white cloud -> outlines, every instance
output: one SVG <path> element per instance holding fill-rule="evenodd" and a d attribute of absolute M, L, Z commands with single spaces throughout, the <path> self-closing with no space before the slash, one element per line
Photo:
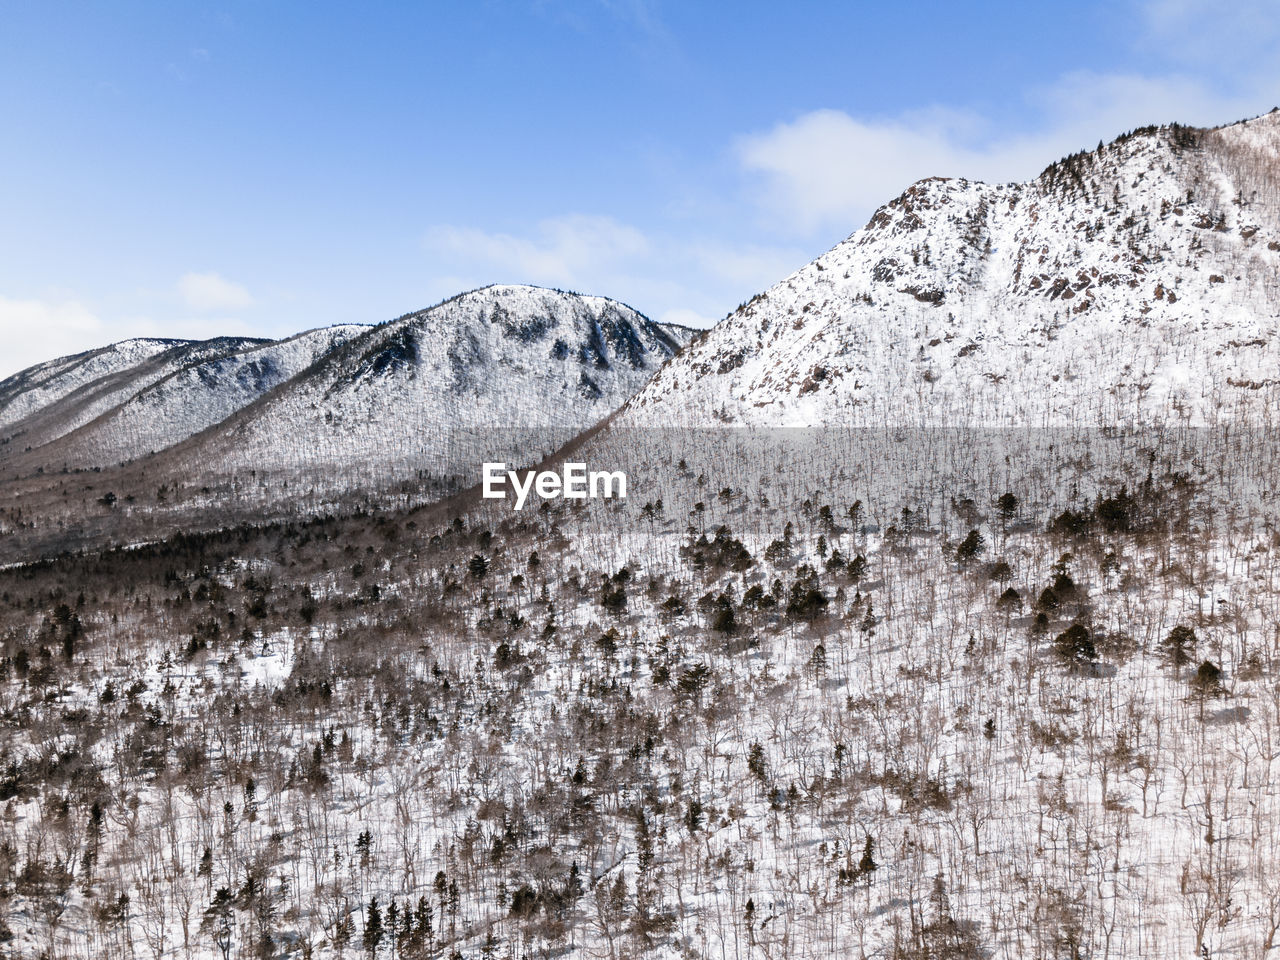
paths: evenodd
<path fill-rule="evenodd" d="M 439 295 L 492 282 L 526 282 L 615 296 L 662 320 L 703 325 L 802 266 L 826 246 L 862 226 L 874 210 L 925 176 L 946 176 L 998 182 L 1031 179 L 1052 161 L 1141 125 L 1174 121 L 1202 125 L 1227 122 L 1268 109 L 1259 85 L 1227 93 L 1202 78 L 1170 73 L 1158 76 L 1077 71 L 1021 94 L 1038 124 L 1012 130 L 977 112 L 935 106 L 874 119 L 832 109 L 816 110 L 739 139 L 730 150 L 750 189 L 745 208 L 765 221 L 744 231 L 741 220 L 716 231 L 680 234 L 648 232 L 606 216 L 570 215 L 543 220 L 522 231 L 496 232 L 470 227 L 440 226 L 428 231 L 425 244 L 439 268 L 433 288 Z M 1159 0 L 1154 6 L 1205 7 L 1201 0 Z"/>
<path fill-rule="evenodd" d="M 736 146 L 744 170 L 764 177 L 764 193 L 757 198 L 777 222 L 804 234 L 833 224 L 847 231 L 859 226 L 870 210 L 901 192 L 910 183 L 925 176 L 952 172 L 973 164 L 944 120 L 912 118 L 886 121 L 862 121 L 835 109 L 816 110 L 766 132 L 745 137 Z"/>
<path fill-rule="evenodd" d="M 487 232 L 479 229 L 442 226 L 431 229 L 426 238 L 427 248 L 438 255 L 501 269 L 509 281 L 534 283 L 547 286 L 576 287 L 588 282 L 602 271 L 615 269 L 628 262 L 649 255 L 649 242 L 641 232 L 607 217 L 570 215 L 541 221 L 529 236 Z"/>
<path fill-rule="evenodd" d="M 1280 21 L 1275 0 L 1232 0 L 1228 4 L 1217 0 L 1147 0 L 1142 9 L 1145 30 L 1141 40 L 1155 53 L 1170 60 L 1191 63 L 1210 68 L 1216 73 L 1230 75 L 1247 75 L 1257 72 L 1268 63 L 1274 65 L 1280 52 L 1275 44 L 1280 32 Z"/>
<path fill-rule="evenodd" d="M 194 310 L 205 312 L 243 309 L 253 305 L 254 299 L 243 285 L 228 280 L 216 272 L 200 273 L 191 272 L 182 276 L 177 285 L 177 291 L 187 306 Z"/>
<path fill-rule="evenodd" d="M 754 293 L 763 288 L 762 283 L 769 285 L 793 272 L 810 260 L 814 252 L 797 247 L 772 247 L 748 243 L 732 244 L 724 242 L 696 241 L 680 248 L 679 259 L 691 262 L 707 275 L 737 285 Z"/>
<path fill-rule="evenodd" d="M 900 194 L 908 185 L 926 176 L 950 176 L 998 182 L 1031 178 L 1055 159 L 1138 126 L 1175 121 L 1196 124 L 1220 124 L 1267 109 L 1256 95 L 1219 95 L 1200 81 L 1177 75 L 1156 77 L 1080 72 L 1064 75 L 1052 85 L 1028 91 L 1027 98 L 1038 114 L 1051 119 L 1042 128 L 1012 136 L 991 137 L 989 123 L 975 115 L 940 109 L 910 112 L 891 119 L 858 119 L 840 110 L 821 109 L 741 139 L 735 147 L 742 170 L 758 178 L 761 188 L 754 198 L 774 225 L 803 236 L 828 228 L 849 232 L 862 225 L 875 208 Z"/>
<path fill-rule="evenodd" d="M 1025 140 L 1029 145 L 1076 143 L 1068 150 L 1095 146 L 1099 139 L 1107 140 L 1120 133 L 1138 126 L 1174 122 L 1196 125 L 1219 125 L 1264 112 L 1259 91 L 1225 94 L 1212 88 L 1200 79 L 1178 74 L 1156 76 L 1075 72 L 1062 76 L 1054 85 L 1032 91 L 1031 101 L 1043 115 L 1055 118 L 1054 123 L 1044 131 Z"/>
<path fill-rule="evenodd" d="M 146 316 L 106 317 L 76 298 L 22 299 L 0 296 L 0 380 L 37 363 L 102 347 L 114 342 L 141 337 L 181 339 L 205 339 L 218 336 L 268 336 L 244 322 L 217 317 L 176 319 L 160 321 Z"/>
<path fill-rule="evenodd" d="M 0 296 L 0 333 L 4 346 L 0 368 L 0 379 L 34 364 L 87 349 L 104 335 L 104 326 L 100 318 L 80 302 L 73 300 L 54 302 L 32 299 L 16 299 Z"/>
<path fill-rule="evenodd" d="M 649 235 L 636 228 L 608 217 L 577 214 L 545 219 L 523 233 L 491 232 L 471 227 L 439 226 L 428 230 L 424 243 L 440 270 L 432 286 L 442 296 L 460 289 L 494 283 L 518 282 L 565 288 L 617 298 L 655 318 L 706 327 L 738 303 L 804 264 L 811 253 L 797 248 Z"/>

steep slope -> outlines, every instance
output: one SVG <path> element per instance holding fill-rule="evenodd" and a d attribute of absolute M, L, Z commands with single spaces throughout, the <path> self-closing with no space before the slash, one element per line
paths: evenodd
<path fill-rule="evenodd" d="M 374 329 L 327 357 L 303 376 L 267 396 L 188 447 L 186 455 L 225 471 L 366 470 L 375 475 L 406 467 L 437 473 L 476 472 L 481 448 L 518 456 L 525 441 L 541 449 L 563 442 L 605 417 L 638 390 L 689 336 L 689 332 L 660 326 L 617 301 L 525 286 L 494 286 L 468 293 Z"/>
<path fill-rule="evenodd" d="M 58 463 L 74 468 L 106 465 L 160 451 L 220 422 L 274 388 L 298 375 L 326 354 L 370 329 L 367 325 L 343 325 L 316 330 L 183 367 L 131 397 L 127 401 L 65 437 L 55 453 Z"/>
<path fill-rule="evenodd" d="M 1139 130 L 1095 151 L 1068 157 L 1028 184 L 993 185 L 937 178 L 919 182 L 875 213 L 868 224 L 834 249 L 747 303 L 667 367 L 629 405 L 622 422 L 639 425 L 731 423 L 872 426 L 900 423 L 995 425 L 1117 425 L 1173 418 L 1198 425 L 1241 418 L 1269 424 L 1280 400 L 1280 112 L 1210 131 L 1174 126 Z"/>
<path fill-rule="evenodd" d="M 26 369 L 0 382 L 0 431 L 93 381 L 124 371 L 160 353 L 180 345 L 186 341 L 159 339 L 132 339 L 106 347 L 48 361 Z"/>
<path fill-rule="evenodd" d="M 21 372 L 0 385 L 9 398 L 0 412 L 6 418 L 0 455 L 10 458 L 21 452 L 45 446 L 101 416 L 157 382 L 190 365 L 223 358 L 268 342 L 257 338 L 223 337 L 202 341 L 133 340 L 71 358 L 58 360 Z"/>
<path fill-rule="evenodd" d="M 534 463 L 611 414 L 691 338 L 692 330 L 654 323 L 618 301 L 532 287 L 507 286 L 479 289 L 376 327 L 315 331 L 281 343 L 254 343 L 198 357 L 209 345 L 192 344 L 159 354 L 126 373 L 93 381 L 14 425 L 19 437 L 0 451 L 0 533 L 5 535 L 0 561 L 113 542 L 140 542 L 187 528 L 436 502 L 478 482 L 483 461 L 504 460 L 513 467 Z"/>

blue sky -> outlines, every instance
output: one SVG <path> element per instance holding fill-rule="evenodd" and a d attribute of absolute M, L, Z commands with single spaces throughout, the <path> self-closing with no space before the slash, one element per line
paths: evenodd
<path fill-rule="evenodd" d="M 473 286 L 526 281 L 617 297 L 656 318 L 706 325 L 848 235 L 915 178 L 936 174 L 1000 180 L 1030 177 L 1059 155 L 1149 122 L 1219 123 L 1266 111 L 1280 101 L 1280 2 L 1173 0 L 1090 3 L 709 3 L 645 0 L 437 3 L 11 3 L 0 1 L 0 377 L 42 359 L 131 336 L 285 335 L 322 324 L 383 321 Z"/>

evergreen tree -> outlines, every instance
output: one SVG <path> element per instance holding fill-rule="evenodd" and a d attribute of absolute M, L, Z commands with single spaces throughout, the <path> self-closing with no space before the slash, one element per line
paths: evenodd
<path fill-rule="evenodd" d="M 1200 665 L 1192 681 L 1192 685 L 1197 695 L 1203 698 L 1215 697 L 1223 694 L 1222 678 L 1223 672 L 1220 667 L 1208 660 L 1204 660 Z"/>
<path fill-rule="evenodd" d="M 221 952 L 224 960 L 229 958 L 234 928 L 234 900 L 229 890 L 224 887 L 218 889 L 210 905 L 205 911 L 201 929 L 210 935 Z"/>
<path fill-rule="evenodd" d="M 816 679 L 821 677 L 826 672 L 827 666 L 827 655 L 825 645 L 819 642 L 814 648 L 809 661 L 809 666 L 813 671 Z"/>
<path fill-rule="evenodd" d="M 1191 662 L 1197 640 L 1196 636 L 1191 627 L 1181 624 L 1172 629 L 1163 642 L 1162 646 L 1167 660 L 1180 672 L 1181 668 Z"/>
<path fill-rule="evenodd" d="M 977 529 L 972 529 L 956 549 L 956 559 L 963 563 L 973 560 L 982 552 L 985 546 L 985 540 Z"/>
<path fill-rule="evenodd" d="M 1011 492 L 1007 492 L 999 497 L 997 501 L 997 506 L 1003 519 L 1008 520 L 1015 515 L 1019 505 L 1019 501 L 1016 495 Z"/>
<path fill-rule="evenodd" d="M 878 867 L 873 855 L 874 845 L 874 841 L 870 834 L 865 834 L 864 849 L 858 864 L 858 871 L 859 875 L 869 880 L 870 876 Z"/>
<path fill-rule="evenodd" d="M 363 937 L 363 947 L 370 955 L 374 954 L 383 937 L 382 917 L 377 898 L 372 897 L 367 909 Z"/>
<path fill-rule="evenodd" d="M 1073 666 L 1079 666 L 1094 662 L 1099 658 L 1089 630 L 1082 624 L 1076 623 L 1058 635 L 1054 642 L 1054 651 L 1063 662 Z"/>

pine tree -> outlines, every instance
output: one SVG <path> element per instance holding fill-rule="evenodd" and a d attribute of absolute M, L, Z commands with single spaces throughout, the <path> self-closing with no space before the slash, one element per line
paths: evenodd
<path fill-rule="evenodd" d="M 1208 660 L 1204 660 L 1200 665 L 1192 681 L 1192 685 L 1197 695 L 1203 698 L 1219 696 L 1223 694 L 1222 680 L 1223 672 L 1220 667 Z"/>
<path fill-rule="evenodd" d="M 956 549 L 956 559 L 963 563 L 973 560 L 982 552 L 985 546 L 985 540 L 977 529 L 972 529 Z"/>
<path fill-rule="evenodd" d="M 1197 640 L 1195 633 L 1189 626 L 1179 624 L 1172 629 L 1163 642 L 1162 646 L 1169 662 L 1180 672 L 1180 668 L 1191 662 Z"/>
<path fill-rule="evenodd" d="M 750 745 L 748 760 L 748 769 L 760 782 L 767 783 L 768 778 L 767 763 L 763 747 L 759 742 L 755 742 Z"/>
<path fill-rule="evenodd" d="M 1090 631 L 1082 624 L 1076 623 L 1058 635 L 1054 642 L 1054 651 L 1063 662 L 1073 666 L 1080 666 L 1097 661 L 1098 655 Z"/>
<path fill-rule="evenodd" d="M 809 666 L 814 671 L 815 679 L 819 679 L 826 672 L 827 666 L 827 655 L 825 645 L 819 642 L 814 648 L 809 661 Z"/>
<path fill-rule="evenodd" d="M 859 875 L 870 880 L 870 876 L 878 867 L 873 855 L 874 845 L 874 841 L 870 834 L 865 835 L 864 849 L 858 864 L 858 871 Z"/>
<path fill-rule="evenodd" d="M 648 872 L 653 862 L 654 851 L 650 828 L 643 808 L 637 810 L 635 835 L 637 867 L 642 875 Z"/>
<path fill-rule="evenodd" d="M 229 890 L 224 887 L 218 889 L 210 905 L 205 911 L 201 929 L 210 934 L 225 960 L 229 959 L 234 925 L 234 900 Z"/>
<path fill-rule="evenodd" d="M 370 955 L 374 954 L 383 936 L 382 918 L 377 898 L 373 897 L 370 901 L 366 914 L 365 924 L 362 943 L 364 948 Z"/>
<path fill-rule="evenodd" d="M 1019 505 L 1019 501 L 1016 495 L 1011 492 L 1007 492 L 999 497 L 997 501 L 997 505 L 1003 519 L 1007 521 L 1015 515 Z"/>

